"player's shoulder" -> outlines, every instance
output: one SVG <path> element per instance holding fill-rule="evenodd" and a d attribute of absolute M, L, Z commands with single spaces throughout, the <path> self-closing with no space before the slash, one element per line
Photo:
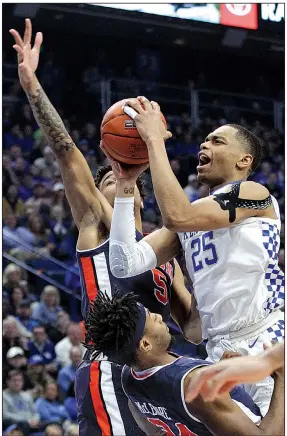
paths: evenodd
<path fill-rule="evenodd" d="M 270 194 L 268 189 L 264 186 L 258 183 L 251 181 L 245 181 L 240 183 L 240 189 L 239 198 L 243 198 L 253 200 L 263 200 L 267 198 Z"/>

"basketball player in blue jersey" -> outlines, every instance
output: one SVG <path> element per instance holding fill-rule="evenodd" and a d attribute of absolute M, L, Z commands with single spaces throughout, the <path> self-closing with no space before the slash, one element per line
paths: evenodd
<path fill-rule="evenodd" d="M 211 364 L 202 360 L 179 356 L 169 352 L 171 337 L 167 326 L 160 314 L 152 313 L 137 301 L 132 292 L 123 296 L 115 294 L 110 298 L 104 293 L 99 293 L 91 309 L 86 325 L 87 332 L 86 345 L 114 358 L 115 354 L 125 365 L 122 371 L 122 382 L 124 391 L 136 410 L 135 417 L 139 413 L 147 418 L 150 423 L 160 428 L 169 436 L 190 436 L 195 435 L 202 436 L 213 435 L 220 436 L 239 435 L 243 436 L 258 435 L 284 435 L 284 380 L 282 368 L 274 374 L 275 385 L 269 410 L 263 419 L 257 406 L 242 386 L 237 386 L 231 392 L 212 402 L 204 402 L 200 395 L 190 401 L 189 396 L 189 387 L 195 375 Z"/>
<path fill-rule="evenodd" d="M 247 180 L 249 174 L 255 170 L 260 162 L 262 148 L 259 139 L 246 129 L 237 125 L 224 125 L 209 134 L 200 147 L 198 173 L 198 180 L 210 187 L 210 195 L 190 204 L 178 182 L 169 164 L 163 139 L 159 134 L 161 124 L 160 109 L 156 103 L 151 103 L 145 98 L 131 100 L 126 110 L 134 119 L 140 134 L 148 146 L 151 174 L 156 197 L 161 210 L 165 227 L 136 243 L 134 235 L 135 230 L 133 214 L 133 190 L 136 174 L 131 174 L 110 158 L 117 181 L 117 192 L 114 208 L 110 239 L 110 262 L 113 274 L 118 277 L 132 277 L 169 260 L 183 248 L 185 255 L 186 267 L 192 282 L 201 319 L 204 339 L 208 339 L 207 348 L 209 359 L 214 362 L 219 360 L 225 351 L 233 351 L 245 355 L 255 355 L 262 352 L 264 343 L 270 344 L 272 340 L 282 341 L 284 337 L 284 313 L 280 310 L 284 304 L 284 275 L 278 265 L 278 255 L 280 243 L 280 214 L 277 201 L 264 186 Z M 270 377 L 262 381 L 245 386 L 264 416 L 268 409 L 273 388 L 273 381 Z"/>
<path fill-rule="evenodd" d="M 132 279 L 117 279 L 112 276 L 109 265 L 109 234 L 115 191 L 116 180 L 110 167 L 100 169 L 94 181 L 86 160 L 74 143 L 57 112 L 50 102 L 34 74 L 37 68 L 42 40 L 42 33 L 37 33 L 34 45 L 31 49 L 32 25 L 27 18 L 24 39 L 13 28 L 10 32 L 16 41 L 14 47 L 18 55 L 18 69 L 20 82 L 26 94 L 35 117 L 57 159 L 73 217 L 79 231 L 77 246 L 77 255 L 80 268 L 82 288 L 82 312 L 85 320 L 87 314 L 90 300 L 95 298 L 100 290 L 105 290 L 111 297 L 116 286 L 122 294 L 131 291 L 136 292 L 140 301 L 151 310 L 159 312 L 166 321 L 172 316 L 179 325 L 187 338 L 197 343 L 201 343 L 201 332 L 200 321 L 191 296 L 185 287 L 182 273 L 175 261 L 171 261 Z M 142 434 L 136 425 L 129 411 L 126 397 L 122 390 L 120 380 L 120 367 L 109 362 L 104 355 L 95 362 L 85 361 L 77 371 L 76 382 L 76 392 L 81 436 L 123 436 L 127 435 L 134 436 Z M 142 183 L 137 182 L 135 211 L 138 240 L 142 237 L 140 232 L 142 228 L 140 213 L 142 201 Z M 87 367 L 89 372 L 86 377 Z"/>

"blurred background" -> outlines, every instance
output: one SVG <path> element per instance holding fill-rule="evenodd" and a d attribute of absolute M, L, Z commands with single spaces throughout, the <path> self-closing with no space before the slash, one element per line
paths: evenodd
<path fill-rule="evenodd" d="M 7 392 L 3 404 L 5 435 L 19 436 L 31 434 L 57 436 L 78 434 L 73 386 L 76 368 L 82 356 L 79 274 L 75 257 L 77 230 L 73 223 L 56 161 L 38 128 L 17 77 L 16 55 L 12 48 L 13 41 L 7 30 L 15 27 L 22 35 L 26 16 L 32 19 L 33 32 L 43 31 L 44 39 L 37 75 L 42 86 L 62 117 L 67 128 L 86 158 L 93 173 L 106 161 L 99 148 L 101 118 L 110 105 L 123 98 L 143 95 L 159 102 L 174 137 L 166 144 L 171 166 L 190 201 L 206 196 L 208 191 L 196 181 L 196 171 L 198 147 L 207 134 L 221 124 L 237 123 L 246 127 L 262 139 L 265 147 L 265 156 L 259 169 L 250 178 L 265 185 L 280 203 L 282 224 L 280 266 L 284 269 L 284 48 L 285 4 L 129 4 L 122 5 L 64 4 L 3 4 L 3 274 L 3 388 L 15 393 L 20 403 L 13 402 Z M 149 173 L 145 175 L 147 195 L 143 214 L 144 232 L 150 233 L 162 225 L 154 195 Z M 177 351 L 205 357 L 204 346 L 195 347 L 179 340 Z"/>

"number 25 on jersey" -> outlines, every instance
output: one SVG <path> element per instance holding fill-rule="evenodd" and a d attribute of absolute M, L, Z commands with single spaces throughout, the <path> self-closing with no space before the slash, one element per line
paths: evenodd
<path fill-rule="evenodd" d="M 201 236 L 196 238 L 191 241 L 191 255 L 194 272 L 195 273 L 206 267 L 217 263 L 218 259 L 215 246 L 213 242 L 214 238 L 213 235 L 213 231 L 211 231 L 201 235 Z"/>

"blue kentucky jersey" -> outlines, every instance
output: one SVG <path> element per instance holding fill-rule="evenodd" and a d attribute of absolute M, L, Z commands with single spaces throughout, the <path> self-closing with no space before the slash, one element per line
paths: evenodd
<path fill-rule="evenodd" d="M 123 294 L 130 292 L 134 292 L 138 297 L 138 301 L 140 302 L 152 312 L 161 314 L 164 320 L 167 321 L 170 315 L 170 307 L 171 289 L 174 273 L 174 260 L 152 270 L 131 278 L 117 278 L 112 275 L 109 264 L 109 240 L 108 240 L 94 249 L 82 251 L 77 250 L 77 255 L 80 272 L 82 291 L 82 315 L 85 320 L 89 307 L 89 302 L 95 299 L 99 291 L 105 291 L 108 296 L 112 296 L 114 291 L 116 290 Z M 143 237 L 138 231 L 136 234 L 137 241 Z"/>
<path fill-rule="evenodd" d="M 122 372 L 122 383 L 124 391 L 128 397 L 142 414 L 153 424 L 165 430 L 168 435 L 173 436 L 190 436 L 194 435 L 205 436 L 213 434 L 198 419 L 190 414 L 185 403 L 184 396 L 184 378 L 190 371 L 211 363 L 202 360 L 188 357 L 180 357 L 169 364 L 152 368 L 141 372 L 137 372 L 124 365 Z M 231 397 L 245 412 L 248 408 L 248 415 L 255 423 L 259 423 L 261 419 L 260 411 L 243 387 L 239 386 L 231 391 Z"/>

